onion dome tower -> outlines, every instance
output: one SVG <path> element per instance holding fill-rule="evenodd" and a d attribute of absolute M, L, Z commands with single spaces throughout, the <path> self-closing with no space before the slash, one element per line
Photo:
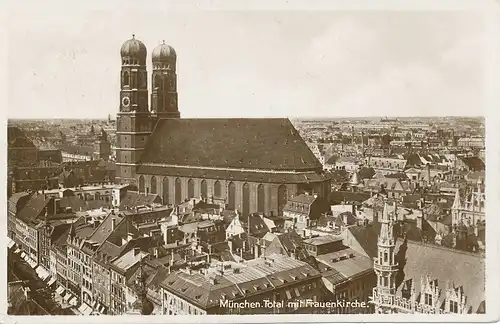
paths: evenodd
<path fill-rule="evenodd" d="M 177 56 L 174 48 L 164 42 L 156 47 L 152 53 L 152 67 L 153 65 L 152 82 L 151 107 L 153 112 L 157 114 L 158 118 L 180 118 L 180 114 L 178 108 L 177 82 L 176 67 Z"/>
<path fill-rule="evenodd" d="M 147 51 L 145 45 L 133 35 L 131 39 L 127 40 L 122 46 L 120 51 L 121 57 L 120 107 L 117 119 L 117 138 L 116 159 L 117 170 L 116 179 L 117 183 L 123 183 L 134 184 L 137 182 L 136 177 L 136 169 L 143 151 L 153 127 L 153 123 L 148 106 L 148 93 L 146 59 L 147 57 Z"/>

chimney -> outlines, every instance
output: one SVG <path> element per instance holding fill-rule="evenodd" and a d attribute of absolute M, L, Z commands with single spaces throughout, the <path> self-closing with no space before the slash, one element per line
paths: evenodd
<path fill-rule="evenodd" d="M 172 250 L 171 254 L 171 258 L 169 262 L 169 266 L 172 266 L 173 265 L 175 260 L 174 257 L 174 253 Z"/>
<path fill-rule="evenodd" d="M 353 216 L 356 216 L 356 206 L 354 202 L 352 205 L 352 212 Z"/>
<path fill-rule="evenodd" d="M 133 250 L 134 254 L 134 256 L 137 256 L 140 252 L 140 248 L 139 247 L 135 247 Z"/>
<path fill-rule="evenodd" d="M 256 244 L 254 246 L 254 257 L 256 260 L 259 256 L 259 246 L 260 245 Z"/>
<path fill-rule="evenodd" d="M 114 231 L 116 226 L 116 219 L 114 218 L 112 218 L 112 222 L 111 231 Z"/>
<path fill-rule="evenodd" d="M 153 248 L 153 253 L 155 258 L 158 258 L 158 248 L 156 247 Z"/>

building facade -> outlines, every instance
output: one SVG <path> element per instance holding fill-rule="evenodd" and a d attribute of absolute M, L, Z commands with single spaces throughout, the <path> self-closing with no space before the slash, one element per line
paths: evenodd
<path fill-rule="evenodd" d="M 376 313 L 391 313 L 460 314 L 485 313 L 485 271 L 484 256 L 476 254 L 419 242 L 413 242 L 406 240 L 396 240 L 392 229 L 394 222 L 394 216 L 389 214 L 386 201 L 380 225 L 380 233 L 378 239 L 378 253 L 374 260 L 374 267 L 377 278 L 377 285 L 373 290 L 371 298 Z"/>

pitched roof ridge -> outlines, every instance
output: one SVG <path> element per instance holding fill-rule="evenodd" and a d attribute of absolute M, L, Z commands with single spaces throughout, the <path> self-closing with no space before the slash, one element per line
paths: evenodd
<path fill-rule="evenodd" d="M 430 248 L 440 249 L 441 250 L 470 256 L 475 257 L 484 261 L 485 263 L 485 259 L 483 255 L 476 253 L 472 252 L 444 246 L 426 242 L 420 241 L 407 240 L 407 244 L 419 245 L 422 246 Z M 403 239 L 398 237 L 398 241 L 403 241 Z"/>

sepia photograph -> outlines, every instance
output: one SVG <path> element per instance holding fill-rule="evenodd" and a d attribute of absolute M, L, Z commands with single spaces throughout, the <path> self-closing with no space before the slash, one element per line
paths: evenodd
<path fill-rule="evenodd" d="M 6 285 L 5 315 L 15 321 L 17 316 L 53 316 L 166 315 L 175 320 L 187 315 L 286 315 L 309 316 L 360 315 L 398 314 L 473 315 L 495 311 L 495 301 L 487 300 L 486 247 L 486 185 L 492 185 L 486 171 L 486 108 L 488 25 L 482 10 L 171 10 L 110 5 L 102 10 L 86 6 L 64 10 L 40 3 L 31 7 L 11 5 L 8 15 L 6 157 L 5 277 Z"/>

